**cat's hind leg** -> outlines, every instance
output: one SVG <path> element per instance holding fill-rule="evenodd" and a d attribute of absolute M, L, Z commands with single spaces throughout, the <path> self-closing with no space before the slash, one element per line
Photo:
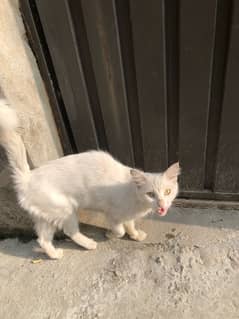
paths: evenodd
<path fill-rule="evenodd" d="M 55 259 L 59 259 L 63 257 L 63 250 L 58 248 L 58 249 L 53 246 L 52 242 L 56 228 L 55 226 L 48 222 L 43 219 L 35 219 L 35 228 L 38 236 L 37 240 L 40 246 L 50 258 Z"/>
<path fill-rule="evenodd" d="M 147 236 L 147 235 L 144 231 L 136 229 L 134 220 L 131 220 L 124 223 L 125 229 L 130 238 L 137 241 L 143 241 Z"/>
<path fill-rule="evenodd" d="M 72 213 L 65 221 L 63 225 L 63 229 L 64 233 L 68 236 L 77 244 L 87 249 L 91 250 L 96 249 L 97 245 L 97 243 L 92 239 L 82 234 L 79 229 L 78 220 L 76 215 L 74 214 L 76 213 Z"/>

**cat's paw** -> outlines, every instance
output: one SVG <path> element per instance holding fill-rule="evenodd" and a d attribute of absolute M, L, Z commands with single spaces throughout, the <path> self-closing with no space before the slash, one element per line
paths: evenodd
<path fill-rule="evenodd" d="M 108 239 L 121 238 L 125 235 L 125 232 L 119 233 L 111 232 L 113 231 L 110 230 L 106 231 L 105 235 Z"/>
<path fill-rule="evenodd" d="M 137 230 L 137 233 L 133 235 L 130 235 L 130 238 L 136 241 L 144 241 L 142 240 L 146 239 L 147 235 L 147 233 L 145 233 L 145 232 L 141 230 Z"/>
<path fill-rule="evenodd" d="M 58 248 L 53 251 L 55 252 L 51 252 L 51 254 L 49 256 L 50 258 L 55 259 L 61 259 L 63 256 L 63 249 Z"/>
<path fill-rule="evenodd" d="M 88 249 L 89 250 L 93 250 L 97 248 L 97 242 L 92 239 L 88 239 L 86 243 L 84 243 L 84 248 Z"/>
<path fill-rule="evenodd" d="M 112 231 L 108 230 L 108 232 L 107 230 L 105 234 L 106 238 L 110 239 L 117 238 L 117 237 Z"/>

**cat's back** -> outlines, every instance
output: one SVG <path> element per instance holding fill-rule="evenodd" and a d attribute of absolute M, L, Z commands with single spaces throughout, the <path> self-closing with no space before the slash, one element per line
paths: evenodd
<path fill-rule="evenodd" d="M 102 179 L 106 182 L 114 181 L 118 181 L 125 178 L 123 177 L 127 175 L 128 168 L 118 161 L 113 158 L 109 153 L 102 151 L 97 151 L 93 150 L 95 151 L 90 151 L 72 155 L 69 155 L 50 162 L 34 170 L 32 177 L 34 180 L 39 179 L 37 180 L 47 179 L 48 182 L 59 182 L 65 179 L 71 179 L 73 183 L 73 181 L 79 178 L 86 180 L 96 180 Z"/>
<path fill-rule="evenodd" d="M 78 169 L 82 170 L 82 175 L 91 176 L 95 179 L 97 178 L 101 179 L 106 182 L 115 182 L 123 180 L 129 169 L 124 165 L 112 157 L 109 153 L 101 151 L 90 151 L 84 153 L 78 154 L 77 162 L 76 165 Z"/>
<path fill-rule="evenodd" d="M 83 169 L 89 169 L 95 172 L 97 171 L 101 171 L 105 173 L 108 171 L 114 170 L 116 169 L 120 170 L 126 168 L 124 165 L 115 159 L 108 153 L 103 151 L 99 151 L 93 150 L 94 151 L 90 151 L 77 154 L 70 156 L 64 157 L 66 158 L 59 159 L 59 164 L 64 166 L 68 165 L 72 168 Z"/>

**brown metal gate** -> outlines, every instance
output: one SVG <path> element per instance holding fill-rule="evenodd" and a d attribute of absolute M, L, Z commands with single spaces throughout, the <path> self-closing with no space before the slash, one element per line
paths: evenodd
<path fill-rule="evenodd" d="M 239 130 L 238 126 L 239 104 L 239 1 L 221 0 L 80 0 L 21 0 L 21 6 L 30 41 L 37 58 L 53 107 L 66 153 L 98 148 L 109 150 L 116 157 L 124 163 L 151 171 L 158 171 L 166 168 L 168 164 L 179 159 L 183 170 L 181 181 L 182 197 L 239 200 Z"/>

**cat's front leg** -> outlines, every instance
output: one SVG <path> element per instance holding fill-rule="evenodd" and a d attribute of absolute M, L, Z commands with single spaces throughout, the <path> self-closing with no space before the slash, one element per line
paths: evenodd
<path fill-rule="evenodd" d="M 133 220 L 129 221 L 124 223 L 125 229 L 130 238 L 137 241 L 143 241 L 147 236 L 147 235 L 144 231 L 140 230 L 137 230 L 135 227 L 135 221 Z"/>
<path fill-rule="evenodd" d="M 106 232 L 106 237 L 110 239 L 115 238 L 120 238 L 124 236 L 125 234 L 125 229 L 123 224 L 122 223 L 120 224 L 111 224 L 110 228 L 111 229 Z"/>

